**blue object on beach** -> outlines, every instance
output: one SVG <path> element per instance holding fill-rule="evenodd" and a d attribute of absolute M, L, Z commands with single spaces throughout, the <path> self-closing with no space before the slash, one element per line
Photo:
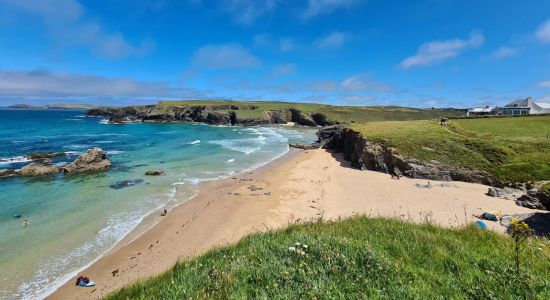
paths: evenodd
<path fill-rule="evenodd" d="M 482 221 L 479 220 L 475 222 L 475 225 L 482 229 L 485 229 L 483 230 L 487 229 L 487 225 Z"/>
<path fill-rule="evenodd" d="M 79 284 L 79 286 L 86 287 L 90 287 L 95 286 L 95 282 L 91 281 L 90 281 L 87 283 L 85 283 L 81 281 Z"/>

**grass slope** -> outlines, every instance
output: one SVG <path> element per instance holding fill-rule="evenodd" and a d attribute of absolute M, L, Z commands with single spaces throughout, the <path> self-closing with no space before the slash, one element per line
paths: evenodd
<path fill-rule="evenodd" d="M 384 141 L 396 148 L 403 155 L 425 161 L 437 160 L 449 166 L 482 170 L 488 171 L 502 180 L 524 182 L 529 181 L 550 180 L 550 116 L 529 117 L 490 118 L 468 119 L 451 119 L 447 128 L 440 127 L 436 121 L 377 122 L 365 124 L 355 124 L 350 126 L 375 141 Z"/>
<path fill-rule="evenodd" d="M 441 228 L 427 224 L 417 225 L 398 220 L 355 217 L 344 221 L 291 226 L 286 230 L 252 235 L 235 245 L 213 250 L 192 260 L 179 263 L 164 275 L 135 284 L 110 295 L 108 299 L 310 299 L 354 299 L 377 298 L 406 299 L 444 299 L 487 298 L 510 299 L 527 297 L 545 299 L 550 298 L 550 247 L 547 240 L 531 240 L 522 253 L 522 276 L 515 276 L 513 242 L 510 238 L 471 227 L 455 230 Z M 309 246 L 304 257 L 288 250 L 296 241 Z"/>
<path fill-rule="evenodd" d="M 158 105 L 165 106 L 181 106 L 202 105 L 211 106 L 219 110 L 230 110 L 231 105 L 239 107 L 239 110 L 235 110 L 238 118 L 256 118 L 260 116 L 263 111 L 274 110 L 281 110 L 291 108 L 295 108 L 307 113 L 322 113 L 332 120 L 347 123 L 352 122 L 362 123 L 375 121 L 394 120 L 408 120 L 431 119 L 437 118 L 441 116 L 454 117 L 466 115 L 463 110 L 453 109 L 423 109 L 387 106 L 340 106 L 316 104 L 304 103 L 256 101 L 237 101 L 215 100 L 190 100 L 186 101 L 161 101 Z"/>

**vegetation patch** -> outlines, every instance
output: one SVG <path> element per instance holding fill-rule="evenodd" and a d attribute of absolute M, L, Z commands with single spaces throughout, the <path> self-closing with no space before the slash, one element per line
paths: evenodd
<path fill-rule="evenodd" d="M 534 117 L 457 119 L 450 120 L 447 127 L 441 127 L 436 120 L 428 120 L 393 122 L 376 122 L 365 124 L 352 124 L 350 127 L 376 142 L 383 141 L 398 150 L 400 154 L 410 158 L 414 158 L 424 161 L 436 160 L 451 167 L 488 171 L 496 177 L 504 181 L 524 182 L 529 181 L 541 181 L 550 179 L 550 116 Z"/>
<path fill-rule="evenodd" d="M 212 250 L 192 260 L 179 263 L 163 275 L 124 288 L 107 297 L 111 299 L 352 299 L 379 298 L 399 299 L 408 298 L 450 298 L 454 299 L 481 298 L 509 299 L 518 298 L 549 299 L 550 295 L 550 247 L 547 240 L 529 238 L 519 252 L 515 251 L 514 240 L 508 237 L 482 230 L 472 226 L 460 229 L 446 229 L 428 224 L 418 225 L 394 219 L 373 219 L 365 217 L 355 217 L 344 221 L 296 225 L 284 230 L 252 235 L 232 246 Z M 516 273 L 516 252 L 520 256 L 521 274 Z"/>

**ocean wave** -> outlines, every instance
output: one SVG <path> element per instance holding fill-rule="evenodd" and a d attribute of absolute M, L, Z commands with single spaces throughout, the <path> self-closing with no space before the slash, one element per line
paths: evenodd
<path fill-rule="evenodd" d="M 101 124 L 109 124 L 108 119 L 102 119 L 98 122 Z"/>
<path fill-rule="evenodd" d="M 116 141 L 108 140 L 104 140 L 106 141 L 96 141 L 93 143 L 101 144 L 105 144 L 116 143 Z"/>
<path fill-rule="evenodd" d="M 115 155 L 119 154 L 124 153 L 124 151 L 116 150 L 110 150 L 105 152 L 107 153 L 105 154 L 111 155 Z"/>
<path fill-rule="evenodd" d="M 14 156 L 16 157 L 0 158 L 0 165 L 7 165 L 20 163 L 24 163 L 32 161 L 31 159 L 30 159 L 26 156 Z"/>
<path fill-rule="evenodd" d="M 70 145 L 67 145 L 63 146 L 64 148 L 71 149 L 81 149 L 85 148 L 90 147 L 90 145 L 78 144 L 74 144 Z"/>
<path fill-rule="evenodd" d="M 230 163 L 231 163 L 235 161 L 235 159 L 229 159 L 225 162 Z"/>
<path fill-rule="evenodd" d="M 64 120 L 69 121 L 76 121 L 81 122 L 82 120 L 83 119 L 79 119 L 69 118 Z"/>
<path fill-rule="evenodd" d="M 195 140 L 186 144 L 193 145 L 201 143 L 201 140 Z"/>

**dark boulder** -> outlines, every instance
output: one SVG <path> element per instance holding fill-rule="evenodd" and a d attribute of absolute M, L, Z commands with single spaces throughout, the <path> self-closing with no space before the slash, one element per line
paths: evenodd
<path fill-rule="evenodd" d="M 291 121 L 298 125 L 314 127 L 318 125 L 317 124 L 309 115 L 305 114 L 299 110 L 297 109 L 292 108 L 290 109 L 291 115 Z"/>
<path fill-rule="evenodd" d="M 150 176 L 161 176 L 166 174 L 161 170 L 149 170 L 151 171 L 147 171 L 146 170 L 145 175 Z"/>
<path fill-rule="evenodd" d="M 7 169 L 3 169 L 1 170 L 0 171 L 0 178 L 4 178 L 11 177 L 17 175 L 16 171 L 14 170 Z"/>
<path fill-rule="evenodd" d="M 120 189 L 130 187 L 139 184 L 143 183 L 145 181 L 142 179 L 135 179 L 131 180 L 124 180 L 111 185 L 110 184 L 110 188 L 115 189 Z"/>
<path fill-rule="evenodd" d="M 63 152 L 58 152 L 56 153 L 30 153 L 26 155 L 27 158 L 31 160 L 49 159 L 54 158 L 63 157 L 67 156 L 67 154 Z"/>

